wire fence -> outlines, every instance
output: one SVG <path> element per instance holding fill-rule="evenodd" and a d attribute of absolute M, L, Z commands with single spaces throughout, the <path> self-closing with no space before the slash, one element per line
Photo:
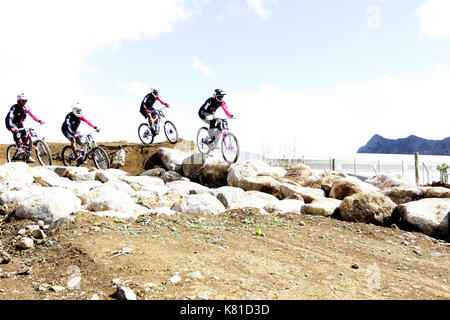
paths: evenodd
<path fill-rule="evenodd" d="M 356 176 L 364 180 L 372 176 L 384 173 L 391 172 L 399 173 L 404 177 L 410 180 L 414 183 L 416 182 L 416 168 L 414 155 L 376 154 L 359 154 L 348 157 L 304 157 L 293 159 L 270 159 L 254 153 L 246 152 L 241 152 L 239 161 L 244 161 L 254 159 L 262 160 L 273 166 L 286 165 L 294 165 L 300 163 L 304 164 L 313 170 L 319 171 L 326 170 L 334 170 Z M 419 155 L 418 160 L 418 178 L 420 184 L 429 184 L 435 181 L 441 181 L 448 182 L 448 173 L 442 173 L 436 168 L 443 163 L 450 164 L 450 156 L 441 156 Z"/>

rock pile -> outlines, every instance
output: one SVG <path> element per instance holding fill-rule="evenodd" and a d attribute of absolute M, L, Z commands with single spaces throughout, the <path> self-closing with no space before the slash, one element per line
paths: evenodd
<path fill-rule="evenodd" d="M 142 215 L 169 215 L 177 213 L 186 214 L 197 212 L 219 214 L 233 209 L 256 208 L 260 214 L 275 214 L 280 215 L 288 213 L 318 215 L 343 219 L 349 221 L 386 225 L 400 222 L 428 235 L 443 238 L 449 237 L 448 224 L 450 208 L 450 190 L 442 187 L 421 187 L 394 174 L 386 173 L 363 181 L 339 172 L 327 171 L 316 173 L 305 165 L 300 165 L 287 169 L 271 166 L 257 159 L 231 165 L 214 156 L 205 158 L 199 154 L 192 154 L 162 147 L 158 152 L 162 167 L 147 170 L 136 176 L 132 176 L 119 169 L 98 170 L 93 168 L 52 166 L 46 167 L 30 167 L 24 163 L 10 163 L 0 166 L 0 214 L 11 214 L 50 225 L 61 221 L 73 220 L 75 212 L 86 211 L 96 215 L 134 219 Z M 127 160 L 120 159 L 121 164 Z"/>

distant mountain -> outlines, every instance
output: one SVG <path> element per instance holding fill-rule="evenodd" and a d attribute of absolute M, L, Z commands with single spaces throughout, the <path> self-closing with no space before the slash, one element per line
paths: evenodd
<path fill-rule="evenodd" d="M 417 152 L 422 155 L 450 155 L 450 137 L 440 140 L 430 140 L 411 135 L 406 138 L 394 139 L 387 139 L 377 134 L 375 134 L 367 143 L 366 145 L 358 149 L 357 153 L 368 153 L 391 154 L 413 154 Z"/>

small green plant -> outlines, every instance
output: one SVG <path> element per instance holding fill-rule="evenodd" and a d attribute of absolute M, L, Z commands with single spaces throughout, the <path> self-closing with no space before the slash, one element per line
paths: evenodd
<path fill-rule="evenodd" d="M 265 236 L 264 232 L 260 229 L 259 228 L 255 230 L 256 235 L 263 237 Z"/>
<path fill-rule="evenodd" d="M 442 163 L 435 168 L 439 171 L 440 171 L 440 178 L 442 182 L 447 183 L 448 183 L 448 175 L 447 171 L 450 167 L 450 165 L 446 164 L 447 163 Z"/>

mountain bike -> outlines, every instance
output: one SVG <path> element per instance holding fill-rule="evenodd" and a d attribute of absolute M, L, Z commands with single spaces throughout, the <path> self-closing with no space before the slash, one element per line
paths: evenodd
<path fill-rule="evenodd" d="M 177 129 L 171 121 L 166 120 L 165 113 L 161 110 L 168 107 L 164 107 L 161 109 L 155 109 L 156 112 L 159 118 L 158 122 L 153 124 L 155 131 L 154 136 L 151 131 L 148 123 L 141 123 L 138 129 L 138 134 L 140 139 L 143 144 L 151 144 L 156 136 L 160 133 L 161 122 L 166 137 L 170 143 L 175 144 L 178 140 L 178 136 Z"/>
<path fill-rule="evenodd" d="M 213 137 L 209 135 L 209 131 L 207 127 L 202 127 L 198 130 L 196 143 L 198 149 L 200 153 L 204 154 L 208 154 L 213 150 L 219 148 L 219 142 L 222 155 L 226 162 L 230 164 L 234 163 L 238 160 L 240 152 L 239 144 L 237 139 L 234 134 L 229 131 L 228 123 L 228 119 L 216 118 L 215 121 L 215 128 L 219 130 L 219 133 L 215 135 L 214 141 L 210 142 Z"/>
<path fill-rule="evenodd" d="M 38 139 L 34 129 L 32 128 L 23 128 L 18 131 L 25 131 L 25 137 L 23 143 L 23 148 L 25 152 L 20 153 L 17 144 L 9 145 L 6 152 L 7 160 L 9 162 L 24 161 L 28 163 L 32 152 L 34 148 L 37 159 L 41 166 L 52 165 L 52 156 L 51 151 L 48 145 L 42 139 Z"/>
<path fill-rule="evenodd" d="M 62 149 L 61 158 L 62 156 L 62 161 L 65 166 L 79 166 L 87 162 L 87 160 L 92 159 L 96 168 L 99 169 L 106 169 L 110 168 L 110 160 L 107 152 L 96 144 L 91 133 L 84 135 L 80 135 L 81 145 L 78 146 L 76 155 L 73 151 L 72 146 L 66 146 Z M 81 158 L 77 159 L 81 154 Z"/>

